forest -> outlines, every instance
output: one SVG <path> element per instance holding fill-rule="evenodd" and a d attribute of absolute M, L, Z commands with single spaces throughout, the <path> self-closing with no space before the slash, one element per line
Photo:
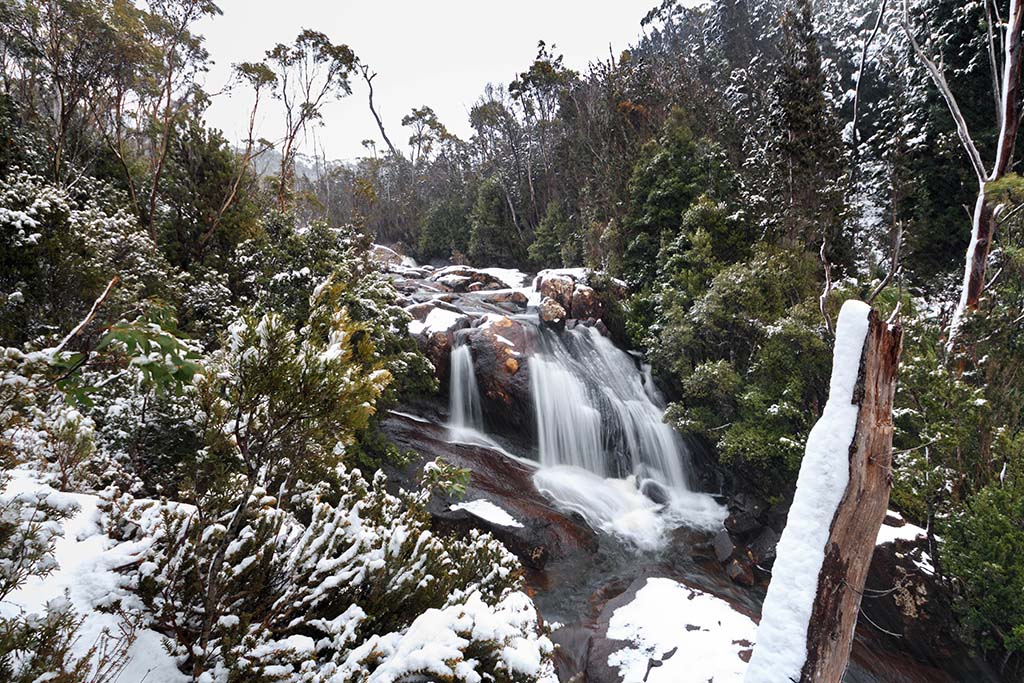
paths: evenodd
<path fill-rule="evenodd" d="M 573 70 L 537 16 L 535 57 L 514 73 L 496 73 L 468 112 L 470 136 L 453 134 L 427 101 L 389 128 L 377 102 L 392 76 L 316 25 L 253 50 L 221 91 L 205 80 L 213 60 L 199 27 L 228 19 L 214 0 L 0 0 L 0 680 L 16 683 L 481 683 L 1024 681 L 1024 186 L 1016 144 L 1024 100 L 1024 2 L 1008 0 L 665 0 L 636 19 L 636 41 Z M 358 160 L 331 160 L 311 138 L 345 134 L 329 105 L 358 99 L 378 133 Z M 209 123 L 210 103 L 228 91 L 249 103 L 239 140 Z M 868 512 L 852 495 L 859 452 L 881 489 Z M 838 538 L 846 511 L 867 530 Z M 828 579 L 853 609 L 829 607 Z"/>

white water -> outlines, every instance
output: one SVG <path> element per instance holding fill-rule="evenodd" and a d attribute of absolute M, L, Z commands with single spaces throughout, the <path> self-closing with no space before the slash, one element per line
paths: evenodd
<path fill-rule="evenodd" d="M 707 529 L 719 528 L 727 515 L 724 508 L 707 495 L 690 490 L 689 454 L 681 437 L 663 421 L 664 401 L 654 385 L 649 367 L 639 368 L 635 360 L 592 327 L 581 326 L 558 333 L 536 324 L 537 351 L 528 360 L 540 465 L 533 478 L 537 488 L 561 508 L 581 514 L 592 527 L 624 539 L 644 551 L 662 547 L 669 529 L 684 525 Z M 451 359 L 450 413 L 449 432 L 453 441 L 483 445 L 496 445 L 484 432 L 481 404 L 470 348 L 456 340 Z"/>
<path fill-rule="evenodd" d="M 664 544 L 669 529 L 684 525 L 707 529 L 720 528 L 726 511 L 709 496 L 689 490 L 689 454 L 680 436 L 663 421 L 664 404 L 647 368 L 639 369 L 633 359 L 592 327 L 579 327 L 559 333 L 540 329 L 540 352 L 530 359 L 531 384 L 542 468 L 533 476 L 536 487 L 559 506 L 582 515 L 591 526 L 624 539 L 642 550 L 655 550 Z"/>
<path fill-rule="evenodd" d="M 467 430 L 482 431 L 484 427 L 481 403 L 470 347 L 464 343 L 453 347 L 450 360 L 449 428 L 454 432 L 462 432 Z"/>
<path fill-rule="evenodd" d="M 631 357 L 593 328 L 580 326 L 559 335 L 546 329 L 540 332 L 540 352 L 530 359 L 529 366 L 542 466 L 571 465 L 602 476 L 635 475 L 641 479 L 651 479 L 669 490 L 689 491 L 686 463 L 688 455 L 680 436 L 662 420 L 663 408 L 652 400 L 656 390 L 645 387 L 644 377 Z"/>

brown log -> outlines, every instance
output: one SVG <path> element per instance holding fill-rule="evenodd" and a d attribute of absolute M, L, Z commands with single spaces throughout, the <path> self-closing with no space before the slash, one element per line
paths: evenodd
<path fill-rule="evenodd" d="M 849 482 L 833 519 L 818 582 L 818 587 L 808 629 L 807 656 L 800 678 L 802 683 L 839 683 L 846 669 L 866 578 L 875 547 L 877 535 L 887 510 L 892 480 L 892 411 L 903 330 L 897 325 L 890 327 L 873 308 L 869 315 L 869 327 L 863 350 L 854 400 L 859 406 L 855 435 L 850 447 Z"/>

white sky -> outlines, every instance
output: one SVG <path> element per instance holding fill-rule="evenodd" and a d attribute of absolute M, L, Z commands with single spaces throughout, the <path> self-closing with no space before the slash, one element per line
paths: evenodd
<path fill-rule="evenodd" d="M 214 65 L 205 79 L 207 92 L 218 92 L 229 80 L 232 63 L 260 60 L 267 49 L 279 42 L 291 43 L 303 27 L 325 32 L 336 43 L 346 43 L 379 74 L 374 81 L 375 99 L 393 143 L 403 147 L 410 134 L 399 122 L 413 107 L 429 104 L 449 130 L 464 138 L 469 137 L 468 113 L 488 82 L 508 84 L 518 72 L 525 70 L 535 56 L 537 41 L 542 39 L 565 55 L 566 65 L 582 72 L 590 61 L 608 56 L 610 43 L 616 55 L 641 33 L 640 19 L 661 0 L 360 0 L 219 0 L 223 15 L 197 25 L 196 32 L 203 34 Z M 372 137 L 380 147 L 384 146 L 368 108 L 365 85 L 358 76 L 352 80 L 353 95 L 325 108 L 324 126 L 316 133 L 329 159 L 349 159 L 366 154 L 361 141 Z M 215 96 L 207 121 L 235 142 L 245 138 L 250 100 L 240 94 Z M 281 136 L 276 110 L 264 108 L 257 135 L 273 140 Z"/>

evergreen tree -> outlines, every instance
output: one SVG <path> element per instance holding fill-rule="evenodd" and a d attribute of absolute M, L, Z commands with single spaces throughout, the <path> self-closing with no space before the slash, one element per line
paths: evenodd
<path fill-rule="evenodd" d="M 818 35 L 814 23 L 811 0 L 795 0 L 782 17 L 780 65 L 772 89 L 774 97 L 771 126 L 775 140 L 773 165 L 769 191 L 774 200 L 768 218 L 768 234 L 786 246 L 801 246 L 816 251 L 824 239 L 831 260 L 850 265 L 852 261 L 850 246 L 840 232 L 843 220 L 843 194 L 840 185 L 844 170 L 840 132 L 835 115 L 825 98 L 826 86 Z"/>

